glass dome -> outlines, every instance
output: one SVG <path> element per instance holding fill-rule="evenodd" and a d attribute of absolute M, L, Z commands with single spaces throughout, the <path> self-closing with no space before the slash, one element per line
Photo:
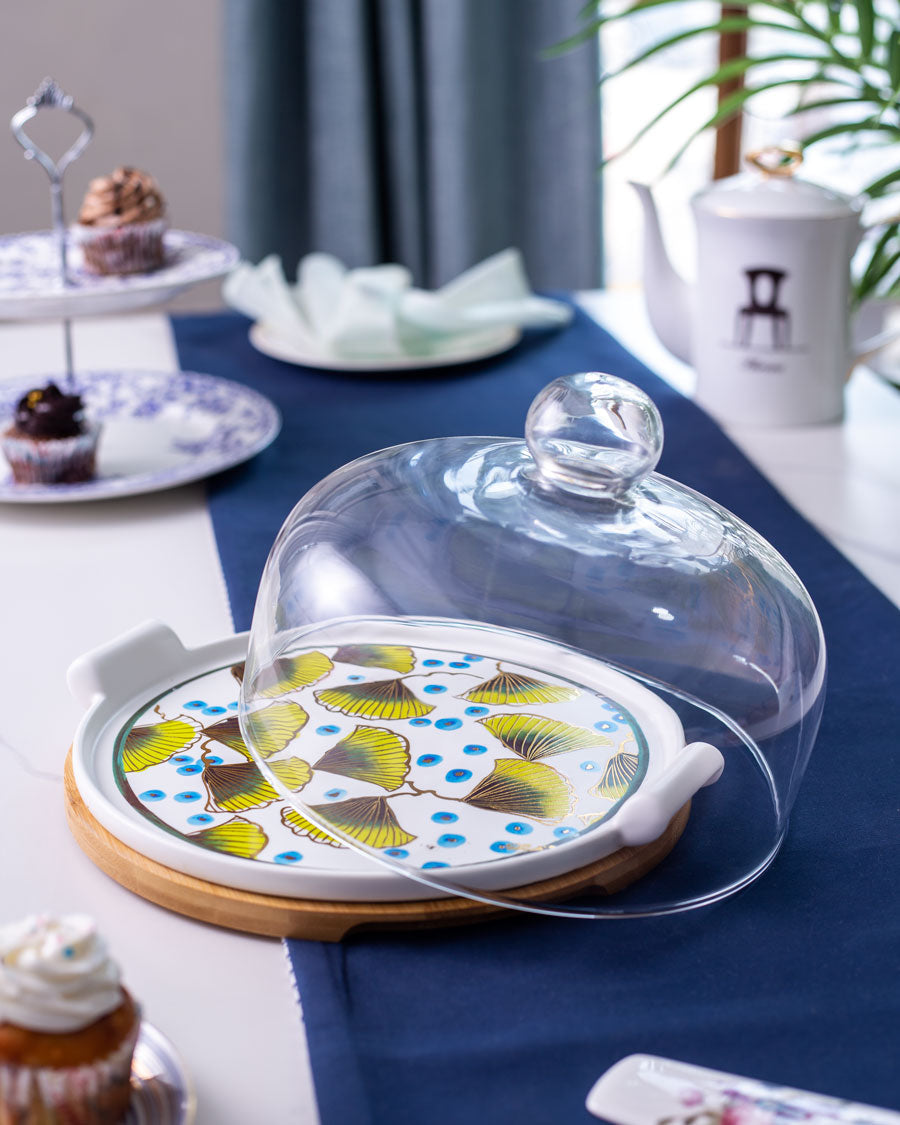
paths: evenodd
<path fill-rule="evenodd" d="M 276 539 L 265 569 L 254 614 L 240 703 L 241 732 L 257 766 L 291 806 L 294 830 L 314 844 L 340 844 L 355 854 L 359 874 L 334 892 L 377 901 L 459 895 L 521 909 L 582 918 L 668 914 L 722 899 L 757 878 L 777 854 L 818 727 L 825 690 L 825 647 L 816 609 L 795 573 L 773 547 L 742 521 L 705 497 L 653 471 L 662 448 L 662 424 L 653 402 L 634 386 L 607 374 L 587 373 L 556 379 L 536 397 L 525 423 L 526 441 L 470 436 L 417 442 L 372 453 L 330 474 L 299 501 Z M 278 766 L 289 756 L 307 768 Z"/>

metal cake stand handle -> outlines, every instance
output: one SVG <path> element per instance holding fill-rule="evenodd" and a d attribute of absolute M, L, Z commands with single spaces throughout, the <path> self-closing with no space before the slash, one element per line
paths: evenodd
<path fill-rule="evenodd" d="M 73 97 L 65 93 L 53 79 L 48 77 L 44 79 L 34 94 L 27 99 L 26 105 L 13 116 L 10 124 L 13 135 L 23 148 L 26 160 L 36 160 L 44 169 L 50 179 L 52 224 L 59 251 L 61 281 L 64 287 L 71 283 L 68 274 L 66 233 L 63 204 L 63 177 L 68 166 L 80 156 L 93 137 L 94 125 L 89 115 L 74 103 Z M 24 126 L 44 108 L 60 109 L 79 119 L 85 128 L 71 145 L 56 162 L 28 136 Z M 71 388 L 74 382 L 70 320 L 63 319 L 65 348 L 66 380 Z"/>

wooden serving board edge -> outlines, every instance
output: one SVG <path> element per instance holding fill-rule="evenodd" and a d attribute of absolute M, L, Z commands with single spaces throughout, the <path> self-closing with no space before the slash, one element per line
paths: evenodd
<path fill-rule="evenodd" d="M 288 898 L 236 889 L 178 872 L 145 856 L 120 841 L 98 822 L 84 803 L 75 783 L 70 750 L 64 763 L 65 804 L 68 826 L 80 848 L 99 869 L 130 891 L 162 907 L 205 923 L 263 936 L 339 942 L 352 931 L 380 929 L 412 929 L 464 924 L 507 916 L 515 912 L 507 907 L 486 904 L 462 897 L 400 902 L 346 902 Z M 526 901 L 561 901 L 584 892 L 614 894 L 650 871 L 667 856 L 684 831 L 690 812 L 689 801 L 676 814 L 658 840 L 639 847 L 627 847 L 575 871 L 507 892 L 512 897 Z"/>

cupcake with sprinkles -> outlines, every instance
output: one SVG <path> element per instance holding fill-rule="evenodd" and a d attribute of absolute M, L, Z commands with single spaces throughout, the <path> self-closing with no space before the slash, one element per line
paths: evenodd
<path fill-rule="evenodd" d="M 123 1121 L 129 1104 L 131 1063 L 140 1025 L 139 1007 L 120 983 L 120 973 L 90 919 L 80 914 L 60 917 L 36 916 L 0 928 L 0 1121 L 16 1125 L 108 1125 Z"/>

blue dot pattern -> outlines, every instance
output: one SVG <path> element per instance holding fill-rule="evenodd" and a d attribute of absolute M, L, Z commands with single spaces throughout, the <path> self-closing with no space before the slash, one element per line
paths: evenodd
<path fill-rule="evenodd" d="M 424 870 L 441 868 L 445 868 L 449 865 L 443 862 L 433 861 L 423 863 L 422 868 Z"/>
<path fill-rule="evenodd" d="M 471 716 L 479 716 L 488 714 L 488 708 L 480 705 L 473 705 L 465 709 L 465 714 Z"/>
<path fill-rule="evenodd" d="M 468 744 L 463 748 L 463 752 L 468 755 L 480 755 L 486 752 L 486 747 L 479 744 Z"/>
<path fill-rule="evenodd" d="M 201 794 L 195 791 L 184 791 L 175 795 L 174 800 L 181 803 L 188 803 L 201 799 Z"/>
<path fill-rule="evenodd" d="M 323 725 L 316 728 L 316 734 L 325 736 L 328 735 L 333 735 L 339 733 L 340 729 L 337 725 L 327 724 L 329 725 Z"/>
<path fill-rule="evenodd" d="M 445 776 L 447 782 L 458 783 L 469 780 L 473 776 L 471 771 L 466 769 L 459 768 L 448 771 Z"/>
<path fill-rule="evenodd" d="M 420 756 L 417 760 L 417 765 L 426 767 L 433 766 L 440 763 L 443 759 L 440 755 L 430 754 L 426 754 Z"/>
<path fill-rule="evenodd" d="M 445 833 L 440 836 L 437 841 L 438 845 L 443 847 L 454 848 L 459 846 L 465 842 L 465 837 L 455 834 Z"/>
<path fill-rule="evenodd" d="M 385 850 L 384 854 L 392 858 L 396 858 L 401 859 L 409 857 L 409 853 L 406 849 L 398 848 L 390 848 Z"/>
<path fill-rule="evenodd" d="M 434 724 L 436 729 L 445 730 L 455 730 L 462 726 L 462 720 L 455 718 L 447 718 L 445 719 L 440 719 Z"/>
<path fill-rule="evenodd" d="M 447 688 L 443 685 L 435 684 L 430 684 L 425 686 L 424 691 L 430 694 L 438 694 L 446 692 Z"/>
<path fill-rule="evenodd" d="M 302 860 L 302 854 L 295 851 L 287 851 L 279 854 L 273 857 L 274 862 L 277 864 L 289 865 L 294 864 Z"/>
<path fill-rule="evenodd" d="M 188 823 L 192 825 L 206 825 L 213 821 L 212 815 L 206 813 L 194 814 L 188 818 Z"/>
<path fill-rule="evenodd" d="M 176 772 L 181 775 L 193 775 L 201 772 L 203 768 L 203 764 L 197 762 L 179 767 Z"/>
<path fill-rule="evenodd" d="M 439 811 L 431 815 L 431 820 L 436 823 L 446 824 L 455 823 L 459 819 L 457 814 L 447 811 Z"/>
<path fill-rule="evenodd" d="M 158 801 L 164 799 L 166 795 L 163 791 L 156 789 L 150 789 L 139 794 L 139 798 L 143 801 Z"/>
<path fill-rule="evenodd" d="M 526 824 L 521 822 L 512 822 L 506 826 L 506 831 L 514 835 L 525 835 L 530 834 L 533 830 L 532 826 Z"/>

